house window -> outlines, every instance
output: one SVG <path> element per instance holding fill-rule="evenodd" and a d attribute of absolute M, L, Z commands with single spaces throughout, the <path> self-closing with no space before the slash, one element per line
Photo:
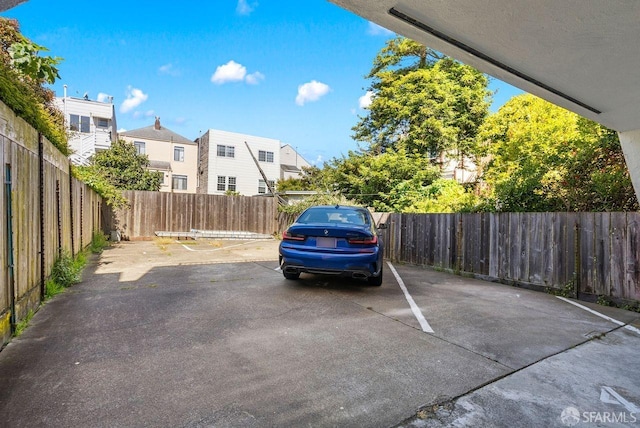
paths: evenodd
<path fill-rule="evenodd" d="M 187 190 L 187 176 L 179 175 L 173 175 L 172 180 L 172 189 L 179 190 Z"/>
<path fill-rule="evenodd" d="M 184 147 L 175 147 L 174 150 L 174 161 L 183 162 L 184 162 Z"/>
<path fill-rule="evenodd" d="M 136 149 L 137 153 L 137 154 L 142 155 L 146 154 L 145 146 L 145 142 L 138 141 L 134 141 L 134 145 Z"/>
<path fill-rule="evenodd" d="M 274 154 L 273 152 L 260 150 L 259 153 L 259 161 L 273 163 L 274 161 Z"/>
<path fill-rule="evenodd" d="M 264 180 L 259 180 L 258 189 L 258 193 L 261 194 L 265 194 L 269 192 Z M 273 189 L 275 185 L 275 181 L 273 180 L 269 180 L 268 182 L 271 188 Z"/>
<path fill-rule="evenodd" d="M 226 189 L 226 177 L 224 176 L 218 176 L 217 179 L 217 190 L 220 191 L 225 191 Z"/>
<path fill-rule="evenodd" d="M 96 118 L 96 126 L 99 128 L 108 128 L 108 126 L 109 120 L 105 118 Z"/>
<path fill-rule="evenodd" d="M 217 155 L 220 157 L 227 157 L 234 158 L 235 156 L 235 150 L 234 146 L 217 145 Z"/>
<path fill-rule="evenodd" d="M 79 131 L 83 133 L 90 133 L 90 118 L 87 116 L 82 116 L 71 114 L 70 117 L 70 130 L 75 131 Z"/>
<path fill-rule="evenodd" d="M 220 191 L 231 191 L 235 192 L 236 190 L 236 177 L 232 177 L 218 176 L 217 179 L 217 190 Z M 228 182 L 228 187 L 227 185 Z"/>
<path fill-rule="evenodd" d="M 89 133 L 90 131 L 90 118 L 87 116 L 81 116 L 80 119 L 80 132 L 85 133 Z"/>

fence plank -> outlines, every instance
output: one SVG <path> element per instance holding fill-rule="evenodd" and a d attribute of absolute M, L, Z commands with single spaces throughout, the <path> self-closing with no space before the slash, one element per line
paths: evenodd
<path fill-rule="evenodd" d="M 580 245 L 579 249 L 580 259 L 580 282 L 581 286 L 580 291 L 586 293 L 593 294 L 595 289 L 594 281 L 595 275 L 595 249 L 594 218 L 592 213 L 580 213 Z"/>
<path fill-rule="evenodd" d="M 602 295 L 606 295 L 610 287 L 610 227 L 610 217 L 609 213 L 602 213 L 602 215 L 594 216 L 594 265 L 595 269 L 593 286 L 595 294 Z"/>
<path fill-rule="evenodd" d="M 623 297 L 636 300 L 640 300 L 640 213 L 627 213 L 627 222 L 626 259 L 626 274 L 623 292 Z"/>
<path fill-rule="evenodd" d="M 540 285 L 544 283 L 542 279 L 544 267 L 543 266 L 543 240 L 541 227 L 542 225 L 542 213 L 533 213 L 529 216 L 525 216 L 528 218 L 528 225 L 525 232 L 528 237 L 528 243 L 527 248 L 529 252 L 527 268 L 527 282 Z"/>
<path fill-rule="evenodd" d="M 625 286 L 624 288 L 625 279 L 627 252 L 626 245 L 627 217 L 627 213 L 611 213 L 610 222 L 610 257 L 609 261 L 610 267 L 610 277 L 611 281 L 608 294 L 612 296 L 621 296 L 625 295 Z"/>

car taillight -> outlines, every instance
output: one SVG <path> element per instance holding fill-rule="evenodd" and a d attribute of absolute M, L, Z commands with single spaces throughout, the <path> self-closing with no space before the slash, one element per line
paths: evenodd
<path fill-rule="evenodd" d="M 304 235 L 300 235 L 292 234 L 288 231 L 284 231 L 282 236 L 283 240 L 302 241 L 306 240 Z"/>
<path fill-rule="evenodd" d="M 378 240 L 377 236 L 372 236 L 374 237 L 367 237 L 349 238 L 348 241 L 351 244 L 356 244 L 373 245 L 377 244 Z"/>

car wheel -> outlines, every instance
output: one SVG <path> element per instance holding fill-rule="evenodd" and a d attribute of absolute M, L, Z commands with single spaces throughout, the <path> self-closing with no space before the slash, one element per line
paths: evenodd
<path fill-rule="evenodd" d="M 286 279 L 291 280 L 296 280 L 299 278 L 300 274 L 299 272 L 295 272 L 295 273 L 283 271 L 283 274 Z"/>
<path fill-rule="evenodd" d="M 380 286 L 382 285 L 383 277 L 383 269 L 381 268 L 379 275 L 374 277 L 375 276 L 371 276 L 367 278 L 368 283 L 371 285 L 376 286 Z"/>

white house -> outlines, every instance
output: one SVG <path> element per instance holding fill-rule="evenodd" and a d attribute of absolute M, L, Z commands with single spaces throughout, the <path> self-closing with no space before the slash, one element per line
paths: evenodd
<path fill-rule="evenodd" d="M 66 127 L 70 132 L 69 145 L 73 153 L 70 155 L 70 159 L 74 164 L 87 165 L 90 159 L 97 151 L 109 149 L 112 143 L 117 137 L 117 127 L 115 109 L 112 100 L 105 102 L 90 100 L 86 94 L 83 98 L 68 97 L 65 84 L 64 96 L 55 98 L 55 103 L 64 114 Z"/>
<path fill-rule="evenodd" d="M 280 150 L 281 144 L 279 140 L 212 129 L 209 129 L 200 139 L 200 149 L 198 173 L 199 177 L 197 193 L 214 194 L 224 194 L 228 191 L 247 196 L 270 193 L 260 170 L 265 174 L 269 185 L 273 188 L 280 177 Z"/>
<path fill-rule="evenodd" d="M 309 167 L 310 165 L 293 147 L 288 144 L 284 144 L 280 149 L 280 179 L 301 178 L 303 173 L 302 167 Z"/>

